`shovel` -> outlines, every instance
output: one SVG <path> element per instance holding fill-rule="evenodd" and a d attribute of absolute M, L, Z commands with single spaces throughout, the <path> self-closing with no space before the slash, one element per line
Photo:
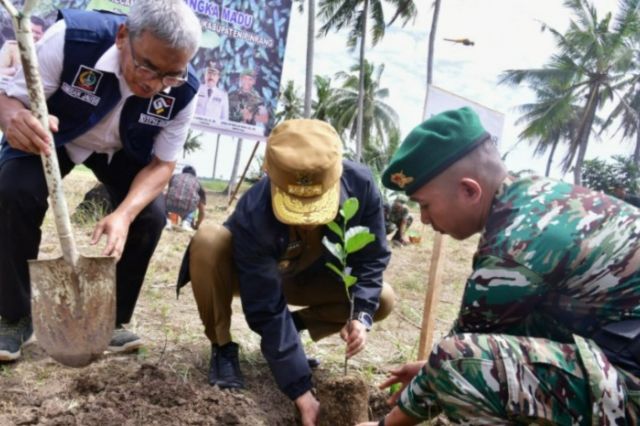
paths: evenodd
<path fill-rule="evenodd" d="M 29 260 L 29 270 L 31 282 L 31 304 L 33 324 L 36 337 L 41 347 L 54 359 L 62 364 L 73 367 L 82 367 L 88 365 L 105 351 L 111 338 L 115 324 L 115 257 L 86 257 L 79 255 L 75 243 L 62 186 L 62 181 L 56 152 L 53 148 L 49 156 L 41 155 L 51 204 L 62 249 L 63 257 L 49 260 Z M 39 120 L 44 129 L 49 129 L 47 108 L 30 26 L 30 12 L 37 1 L 27 0 L 21 13 L 7 0 L 0 1 L 11 16 L 18 44 L 33 115 Z"/>

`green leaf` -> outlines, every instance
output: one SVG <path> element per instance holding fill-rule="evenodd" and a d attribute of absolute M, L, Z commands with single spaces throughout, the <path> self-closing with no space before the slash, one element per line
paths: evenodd
<path fill-rule="evenodd" d="M 345 253 L 340 243 L 332 243 L 326 236 L 322 238 L 322 243 L 332 255 L 336 257 L 342 263 L 345 257 Z"/>
<path fill-rule="evenodd" d="M 343 273 L 338 267 L 331 263 L 328 262 L 324 264 L 326 266 L 333 271 L 338 275 L 344 280 L 344 275 Z"/>
<path fill-rule="evenodd" d="M 401 383 L 395 383 L 389 386 L 389 395 L 393 395 L 394 394 L 400 390 L 402 385 Z"/>
<path fill-rule="evenodd" d="M 349 275 L 343 275 L 343 280 L 347 289 L 357 283 L 357 279 L 355 276 Z"/>
<path fill-rule="evenodd" d="M 356 252 L 375 240 L 375 235 L 370 232 L 368 227 L 361 226 L 357 226 L 351 228 L 347 230 L 345 238 L 345 249 L 347 254 L 350 254 Z"/>
<path fill-rule="evenodd" d="M 357 199 L 353 197 L 347 199 L 343 204 L 341 211 L 345 221 L 345 224 L 354 216 L 357 211 L 359 207 L 359 203 Z"/>
<path fill-rule="evenodd" d="M 340 237 L 341 241 L 343 238 L 343 231 L 340 227 L 335 221 L 332 221 L 328 223 L 327 226 L 333 233 Z"/>

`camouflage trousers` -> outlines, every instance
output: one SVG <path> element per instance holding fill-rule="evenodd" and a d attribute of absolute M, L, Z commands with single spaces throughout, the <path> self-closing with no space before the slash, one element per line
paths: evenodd
<path fill-rule="evenodd" d="M 504 335 L 462 334 L 444 338 L 433 350 L 427 363 L 402 393 L 398 404 L 404 412 L 419 419 L 430 419 L 443 412 L 453 424 L 478 425 L 628 425 L 637 425 L 640 412 L 640 380 L 632 375 L 611 365 L 598 347 L 590 341 L 577 337 L 576 344 L 564 344 L 545 339 Z"/>

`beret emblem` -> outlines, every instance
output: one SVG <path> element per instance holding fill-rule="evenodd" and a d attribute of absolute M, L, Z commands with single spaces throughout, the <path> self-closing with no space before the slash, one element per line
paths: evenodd
<path fill-rule="evenodd" d="M 390 178 L 391 182 L 392 182 L 398 186 L 398 187 L 403 188 L 408 184 L 410 184 L 414 179 L 413 177 L 409 177 L 405 175 L 403 171 L 400 171 L 400 172 L 392 174 Z"/>

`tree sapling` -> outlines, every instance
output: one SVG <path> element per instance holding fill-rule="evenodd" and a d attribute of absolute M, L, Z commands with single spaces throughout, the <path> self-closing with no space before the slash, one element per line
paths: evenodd
<path fill-rule="evenodd" d="M 339 242 L 333 243 L 325 236 L 322 241 L 323 245 L 327 248 L 332 255 L 338 259 L 338 265 L 327 261 L 326 266 L 340 276 L 344 285 L 345 291 L 350 304 L 350 312 L 347 322 L 347 328 L 350 333 L 351 330 L 351 322 L 353 317 L 354 305 L 354 301 L 350 291 L 350 287 L 357 283 L 357 277 L 350 274 L 352 267 L 349 267 L 347 261 L 349 255 L 360 250 L 375 240 L 375 235 L 370 232 L 368 227 L 362 226 L 355 226 L 347 229 L 347 222 L 354 217 L 359 207 L 359 201 L 355 198 L 347 198 L 338 212 L 342 218 L 342 226 L 334 221 L 327 224 L 329 229 L 338 236 Z M 345 352 L 344 374 L 346 375 L 347 371 L 347 363 L 348 359 Z"/>

